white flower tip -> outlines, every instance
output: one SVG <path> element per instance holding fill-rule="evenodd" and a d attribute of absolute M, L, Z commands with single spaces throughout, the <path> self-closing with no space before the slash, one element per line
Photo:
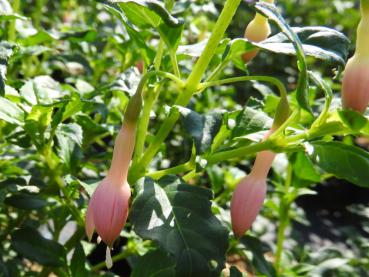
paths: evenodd
<path fill-rule="evenodd" d="M 106 266 L 108 269 L 112 268 L 113 264 L 112 258 L 111 256 L 111 252 L 109 247 L 107 247 L 106 250 L 106 258 L 105 260 Z"/>

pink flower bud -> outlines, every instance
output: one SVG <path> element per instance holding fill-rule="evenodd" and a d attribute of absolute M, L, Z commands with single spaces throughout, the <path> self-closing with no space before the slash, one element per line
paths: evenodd
<path fill-rule="evenodd" d="M 267 187 L 267 175 L 276 154 L 270 151 L 263 151 L 258 153 L 251 173 L 240 181 L 235 190 L 231 202 L 231 216 L 233 232 L 237 237 L 241 237 L 251 226 L 255 220 L 263 204 L 266 195 Z"/>
<path fill-rule="evenodd" d="M 128 213 L 130 194 L 131 196 L 130 188 L 127 179 L 128 170 L 135 144 L 135 135 L 136 129 L 135 125 L 130 122 L 124 124 L 117 137 L 115 143 L 111 167 L 107 176 L 97 187 L 90 200 L 86 217 L 86 233 L 90 240 L 95 229 L 103 241 L 111 248 L 115 240 L 119 235 L 126 222 Z"/>
<path fill-rule="evenodd" d="M 344 108 L 351 109 L 364 114 L 369 102 L 369 30 L 369 0 L 361 0 L 361 20 L 357 29 L 357 37 L 355 55 L 347 62 L 344 72 L 344 76 L 342 84 L 342 103 Z"/>
<path fill-rule="evenodd" d="M 267 18 L 266 18 L 260 14 L 257 13 L 254 19 L 250 22 L 246 28 L 244 36 L 246 39 L 252 42 L 260 42 L 268 38 L 271 32 L 270 26 Z M 245 63 L 249 62 L 257 55 L 258 51 L 259 50 L 255 50 L 246 53 L 242 55 L 242 57 Z M 263 0 L 263 2 L 273 3 L 275 1 L 271 0 Z"/>
<path fill-rule="evenodd" d="M 111 248 L 115 240 L 119 235 L 125 224 L 128 215 L 129 201 L 131 193 L 128 183 L 123 184 L 115 183 L 113 179 L 108 176 L 101 182 L 91 197 L 87 212 L 86 221 L 86 232 L 90 240 L 95 229 L 103 241 Z"/>
<path fill-rule="evenodd" d="M 361 113 L 364 113 L 369 103 L 369 58 L 363 59 L 356 55 L 349 60 L 347 64 L 344 72 L 344 76 L 342 84 L 342 101 L 343 107 L 347 109 L 351 109 Z"/>

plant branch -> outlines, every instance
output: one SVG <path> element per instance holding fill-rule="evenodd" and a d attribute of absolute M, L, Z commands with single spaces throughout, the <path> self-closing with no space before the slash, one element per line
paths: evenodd
<path fill-rule="evenodd" d="M 242 0 L 227 0 L 221 13 L 216 23 L 213 31 L 206 45 L 204 50 L 195 65 L 193 70 L 187 80 L 186 85 L 187 89 L 192 92 L 197 90 L 197 86 L 200 82 L 213 56 L 218 45 L 230 23 L 241 1 Z"/>

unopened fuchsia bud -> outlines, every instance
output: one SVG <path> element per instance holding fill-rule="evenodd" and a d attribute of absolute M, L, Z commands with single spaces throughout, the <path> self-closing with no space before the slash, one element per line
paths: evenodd
<path fill-rule="evenodd" d="M 129 201 L 131 194 L 130 187 L 127 181 L 128 171 L 135 145 L 136 129 L 136 123 L 138 115 L 140 111 L 141 104 L 140 97 L 136 94 L 129 103 L 125 115 L 124 122 L 115 142 L 111 166 L 107 175 L 98 186 L 91 197 L 87 211 L 86 218 L 86 223 L 85 227 L 87 236 L 91 240 L 95 228 L 102 241 L 107 244 L 106 263 L 108 268 L 112 267 L 112 262 L 110 252 L 114 242 L 118 237 L 126 222 L 128 214 L 129 205 Z"/>
<path fill-rule="evenodd" d="M 271 32 L 271 29 L 267 18 L 258 13 L 257 13 L 252 21 L 247 26 L 245 31 L 244 38 L 252 42 L 260 42 L 268 38 Z M 259 50 L 253 50 L 242 55 L 242 57 L 245 63 L 249 62 L 257 55 L 258 51 Z M 261 0 L 261 1 L 270 3 L 274 3 L 274 0 Z"/>
<path fill-rule="evenodd" d="M 267 176 L 276 154 L 270 151 L 262 151 L 257 154 L 251 173 L 242 179 L 234 191 L 231 203 L 231 216 L 233 232 L 237 237 L 241 237 L 251 226 L 255 220 L 263 204 L 266 195 L 267 187 Z"/>
<path fill-rule="evenodd" d="M 353 57 L 347 62 L 344 72 L 344 76 L 342 84 L 342 103 L 344 108 L 354 110 L 361 113 L 364 113 L 369 103 L 369 0 L 361 0 L 361 20 L 358 26 L 357 31 L 356 51 Z"/>

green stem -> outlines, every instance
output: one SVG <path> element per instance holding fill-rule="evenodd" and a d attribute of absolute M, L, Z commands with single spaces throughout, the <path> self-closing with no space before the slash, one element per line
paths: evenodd
<path fill-rule="evenodd" d="M 137 160 L 142 154 L 144 148 L 144 144 L 146 137 L 147 130 L 149 122 L 151 109 L 157 97 L 158 92 L 156 90 L 154 93 L 149 95 L 144 104 L 142 117 L 140 119 L 139 125 L 137 131 L 137 139 L 136 143 L 137 143 L 135 151 L 135 160 Z M 176 82 L 179 87 L 183 87 L 184 84 L 183 81 L 172 74 L 166 72 L 158 71 L 150 71 L 143 75 L 137 88 L 136 93 L 142 94 L 145 85 L 149 78 L 153 76 L 161 76 L 172 80 Z M 158 86 L 158 91 L 160 90 L 160 86 Z"/>
<path fill-rule="evenodd" d="M 277 137 L 283 133 L 285 129 L 293 123 L 300 117 L 300 114 L 301 112 L 299 108 L 297 109 L 296 109 L 286 121 L 274 132 L 270 135 L 269 139 L 272 139 Z"/>
<path fill-rule="evenodd" d="M 152 108 L 159 94 L 161 87 L 161 85 L 157 85 L 152 91 L 150 91 L 145 99 L 142 113 L 139 120 L 137 131 L 137 136 L 135 149 L 134 162 L 141 158 L 143 152 L 145 147 L 145 142 L 148 128 L 150 120 L 150 116 Z"/>
<path fill-rule="evenodd" d="M 138 84 L 137 91 L 138 91 L 142 92 L 144 87 L 145 86 L 148 79 L 153 76 L 160 76 L 171 80 L 175 82 L 179 87 L 183 87 L 184 86 L 184 82 L 181 79 L 170 73 L 165 72 L 161 71 L 150 71 L 143 75 L 143 76 L 140 81 L 139 86 Z"/>
<path fill-rule="evenodd" d="M 171 50 L 170 53 L 170 57 L 174 73 L 178 78 L 181 78 L 181 75 L 179 70 L 178 63 L 177 59 L 176 52 Z"/>
<path fill-rule="evenodd" d="M 285 238 L 285 231 L 287 227 L 289 224 L 289 212 L 291 204 L 287 197 L 292 180 L 292 167 L 289 163 L 288 168 L 288 172 L 287 177 L 285 183 L 284 191 L 284 195 L 281 197 L 281 201 L 279 211 L 279 219 L 280 223 L 278 228 L 277 239 L 277 244 L 275 260 L 275 267 L 278 274 L 280 271 L 280 266 L 283 250 L 283 246 Z"/>
<path fill-rule="evenodd" d="M 36 28 L 40 28 L 42 15 L 42 8 L 44 7 L 45 3 L 46 0 L 37 0 L 36 2 L 36 6 L 32 18 L 33 16 L 33 21 Z"/>
<path fill-rule="evenodd" d="M 209 39 L 205 48 L 194 67 L 190 75 L 187 80 L 186 85 L 187 89 L 192 92 L 197 90 L 197 86 L 200 82 L 214 54 L 216 49 L 226 30 L 231 22 L 236 11 L 241 1 L 242 0 L 227 0 L 221 13 L 216 23 L 213 31 Z"/>
<path fill-rule="evenodd" d="M 209 87 L 222 85 L 234 83 L 239 82 L 250 81 L 254 80 L 257 81 L 261 81 L 268 82 L 276 86 L 278 89 L 281 97 L 286 98 L 287 96 L 287 92 L 285 87 L 283 83 L 277 79 L 272 77 L 264 76 L 240 76 L 242 77 L 237 77 L 220 80 L 213 81 L 201 83 L 198 87 L 200 91 Z"/>
<path fill-rule="evenodd" d="M 165 43 L 164 42 L 162 39 L 160 39 L 157 52 L 154 60 L 154 66 L 155 70 L 160 70 L 164 48 Z"/>
<path fill-rule="evenodd" d="M 113 257 L 112 258 L 113 263 L 117 262 L 118 261 L 124 259 L 133 254 L 131 250 L 132 249 L 125 249 L 125 250 L 121 252 Z M 103 269 L 106 265 L 105 261 L 103 261 L 91 267 L 91 272 L 95 272 L 101 270 L 99 269 Z"/>
<path fill-rule="evenodd" d="M 186 182 L 187 182 L 196 176 L 196 170 L 193 170 L 191 171 L 182 177 L 182 179 Z"/>
<path fill-rule="evenodd" d="M 129 183 L 133 183 L 140 178 L 144 176 L 146 168 L 162 145 L 166 137 L 168 136 L 179 117 L 179 113 L 177 109 L 173 109 L 170 114 L 163 123 L 157 133 L 152 142 L 146 150 L 142 158 L 131 166 L 129 177 Z"/>
<path fill-rule="evenodd" d="M 223 70 L 227 65 L 229 62 L 229 60 L 225 60 L 221 62 L 209 76 L 206 80 L 206 82 L 209 82 L 215 80 L 222 71 L 223 73 Z"/>
<path fill-rule="evenodd" d="M 219 43 L 230 23 L 241 1 L 242 0 L 227 0 L 219 18 L 216 23 L 212 34 L 209 39 L 205 48 L 185 84 L 185 90 L 177 99 L 175 103 L 176 105 L 183 106 L 187 105 L 191 98 L 193 93 L 198 90 L 198 86 L 206 69 L 212 58 Z M 129 178 L 129 182 L 134 182 L 139 178 L 143 176 L 148 165 L 159 150 L 162 144 L 176 123 L 179 117 L 179 113 L 178 112 L 171 112 L 162 124 L 152 143 L 149 146 L 140 160 L 131 167 Z"/>
<path fill-rule="evenodd" d="M 170 168 L 149 173 L 146 175 L 154 179 L 159 179 L 164 176 L 171 174 L 177 174 L 192 170 L 195 166 L 195 163 L 192 161 L 190 161 L 183 164 Z"/>
<path fill-rule="evenodd" d="M 366 14 L 368 14 L 369 12 L 369 0 L 361 0 L 361 10 L 363 15 Z"/>
<path fill-rule="evenodd" d="M 8 36 L 8 40 L 11 41 L 16 41 L 16 31 L 15 26 L 16 20 L 11 20 L 9 24 Z M 13 6 L 12 4 L 13 13 L 19 13 L 20 9 L 20 0 L 13 0 Z"/>
<path fill-rule="evenodd" d="M 215 153 L 205 158 L 208 162 L 209 165 L 217 163 L 223 161 L 240 157 L 245 157 L 243 156 L 248 155 L 256 153 L 260 151 L 266 150 L 270 150 L 274 147 L 273 143 L 269 140 L 267 140 L 262 142 L 246 146 L 231 150 Z"/>

